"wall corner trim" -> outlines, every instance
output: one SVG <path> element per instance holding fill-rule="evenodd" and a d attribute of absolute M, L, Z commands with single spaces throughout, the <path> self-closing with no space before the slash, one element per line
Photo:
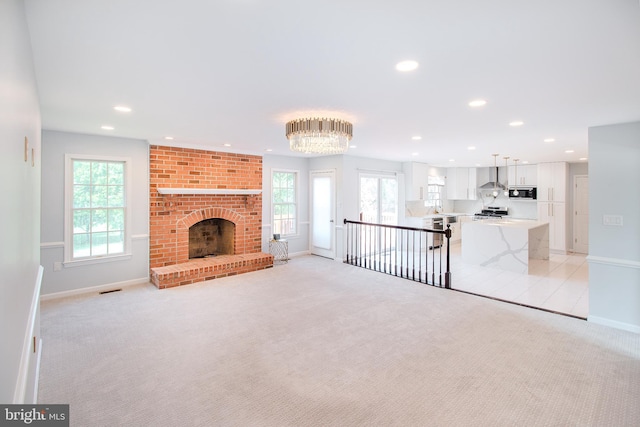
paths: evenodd
<path fill-rule="evenodd" d="M 34 287 L 32 301 L 26 328 L 17 380 L 14 392 L 13 404 L 24 404 L 24 402 L 28 386 L 28 381 L 30 368 L 29 364 L 30 354 L 32 350 L 32 338 L 34 334 L 39 308 L 40 294 L 43 275 L 44 271 L 44 267 L 39 264 L 36 280 Z"/>

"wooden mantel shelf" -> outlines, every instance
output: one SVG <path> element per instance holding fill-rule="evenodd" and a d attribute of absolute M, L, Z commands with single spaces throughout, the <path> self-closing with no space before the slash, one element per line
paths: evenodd
<path fill-rule="evenodd" d="M 157 188 L 158 194 L 179 195 L 254 195 L 261 194 L 262 190 L 240 189 L 219 189 L 197 188 Z"/>

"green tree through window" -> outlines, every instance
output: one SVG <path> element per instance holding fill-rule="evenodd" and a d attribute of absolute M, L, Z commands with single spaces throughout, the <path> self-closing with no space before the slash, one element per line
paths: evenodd
<path fill-rule="evenodd" d="M 273 233 L 283 236 L 297 234 L 297 172 L 274 171 L 272 175 L 272 185 L 273 227 Z"/>
<path fill-rule="evenodd" d="M 125 253 L 125 211 L 126 207 L 125 192 L 125 161 L 102 161 L 78 159 L 74 159 L 71 166 L 73 179 L 72 190 L 72 205 L 71 210 L 72 220 L 72 256 L 74 260 L 79 259 L 112 255 Z"/>

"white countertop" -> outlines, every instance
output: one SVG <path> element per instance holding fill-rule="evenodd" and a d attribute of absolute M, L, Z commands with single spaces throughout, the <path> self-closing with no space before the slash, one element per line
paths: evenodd
<path fill-rule="evenodd" d="M 466 224 L 479 225 L 496 226 L 513 228 L 530 229 L 536 228 L 544 225 L 548 225 L 548 222 L 539 221 L 535 220 L 517 219 L 499 218 L 488 218 L 490 219 L 477 220 L 466 223 Z"/>
<path fill-rule="evenodd" d="M 437 218 L 453 216 L 472 216 L 475 214 L 463 213 L 447 212 L 449 213 L 437 213 L 425 215 L 421 217 L 426 219 Z"/>

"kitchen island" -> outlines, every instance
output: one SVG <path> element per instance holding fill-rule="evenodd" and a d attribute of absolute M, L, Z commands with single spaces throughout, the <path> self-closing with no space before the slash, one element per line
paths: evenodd
<path fill-rule="evenodd" d="M 529 273 L 529 259 L 549 260 L 549 224 L 543 221 L 495 218 L 474 221 L 463 223 L 462 230 L 462 262 L 488 267 L 492 267 L 520 273 Z"/>

